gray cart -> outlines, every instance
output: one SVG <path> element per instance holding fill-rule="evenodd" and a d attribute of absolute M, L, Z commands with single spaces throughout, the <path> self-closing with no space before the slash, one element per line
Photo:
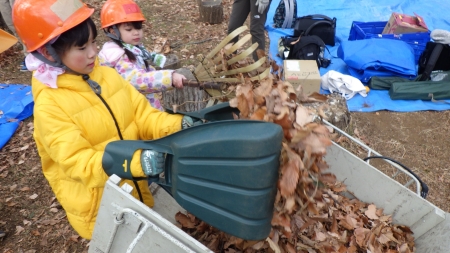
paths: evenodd
<path fill-rule="evenodd" d="M 92 240 L 90 244 L 89 253 L 121 252 L 213 252 L 174 225 L 177 222 L 173 219 L 178 211 L 185 211 L 163 189 L 156 186 L 151 187 L 155 200 L 155 206 L 152 210 L 128 194 L 132 188 L 128 185 L 118 186 L 120 178 L 112 175 L 106 184 Z M 393 223 L 410 226 L 416 239 L 417 252 L 424 253 L 450 253 L 450 215 L 406 187 L 348 151 L 337 144 L 332 144 L 324 158 L 330 166 L 330 171 L 336 175 L 338 179 L 346 184 L 349 191 L 362 201 L 375 204 L 378 208 L 383 208 L 386 214 L 392 214 Z"/>

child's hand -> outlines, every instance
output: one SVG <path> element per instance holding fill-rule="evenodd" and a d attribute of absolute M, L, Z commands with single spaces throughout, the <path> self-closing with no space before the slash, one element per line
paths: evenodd
<path fill-rule="evenodd" d="M 172 77 L 172 85 L 177 88 L 183 88 L 183 80 L 187 78 L 183 75 L 173 72 Z"/>

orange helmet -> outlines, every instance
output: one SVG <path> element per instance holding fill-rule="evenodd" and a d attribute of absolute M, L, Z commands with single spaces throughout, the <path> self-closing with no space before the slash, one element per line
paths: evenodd
<path fill-rule="evenodd" d="M 37 1 L 33 0 L 16 0 L 13 8 L 12 19 L 17 33 L 27 47 L 27 51 L 30 52 L 34 51 L 41 47 L 51 40 L 81 23 L 90 17 L 94 11 L 94 9 L 89 8 L 79 0 L 41 0 Z"/>
<path fill-rule="evenodd" d="M 138 21 L 144 21 L 146 20 L 141 11 L 138 5 L 132 0 L 107 0 L 103 6 L 100 13 L 101 19 L 101 28 L 103 29 L 116 24 L 120 23 Z"/>

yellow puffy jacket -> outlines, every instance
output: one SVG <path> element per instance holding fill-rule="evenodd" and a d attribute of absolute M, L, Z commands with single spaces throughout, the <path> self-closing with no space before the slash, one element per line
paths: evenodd
<path fill-rule="evenodd" d="M 35 104 L 34 109 L 34 136 L 41 159 L 43 172 L 58 200 L 66 212 L 69 222 L 78 233 L 84 238 L 91 239 L 105 183 L 108 178 L 102 167 L 102 157 L 106 146 L 110 141 L 121 140 L 113 117 L 107 107 L 111 109 L 124 140 L 146 140 L 155 139 L 168 135 L 181 129 L 182 115 L 171 115 L 152 108 L 146 98 L 120 76 L 114 69 L 107 67 L 95 66 L 90 78 L 100 84 L 102 101 L 79 75 L 63 74 L 58 77 L 57 89 L 49 88 L 33 77 L 32 82 L 32 90 Z M 140 151 L 135 153 L 131 165 L 131 170 L 134 177 L 145 177 L 140 164 Z M 148 188 L 148 182 L 139 180 L 139 186 L 146 205 L 153 207 L 153 198 Z M 134 188 L 134 183 L 124 180 Z M 133 196 L 139 197 L 134 189 Z"/>

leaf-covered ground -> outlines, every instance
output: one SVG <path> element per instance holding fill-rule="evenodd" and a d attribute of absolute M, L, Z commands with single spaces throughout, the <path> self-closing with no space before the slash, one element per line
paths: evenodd
<path fill-rule="evenodd" d="M 41 167 L 32 136 L 33 126 L 32 117 L 24 121 L 11 140 L 0 151 L 0 230 L 7 231 L 7 236 L 0 240 L 0 253 L 13 252 L 87 252 L 89 242 L 80 238 L 67 222 L 64 212 L 55 200 L 52 192 L 41 172 Z M 428 200 L 446 211 L 450 211 L 450 183 L 448 162 L 450 141 L 448 137 L 450 112 L 439 112 L 395 113 L 389 112 L 367 113 L 352 113 L 352 122 L 347 131 L 365 142 L 384 155 L 394 158 L 408 166 L 426 182 L 430 188 Z M 224 23 L 216 25 L 210 25 L 199 22 L 197 1 L 165 0 L 137 0 L 148 20 L 146 27 L 146 45 L 151 49 L 158 45 L 153 42 L 164 37 L 172 46 L 171 52 L 179 57 L 182 66 L 197 65 L 197 55 L 207 53 L 226 36 L 227 26 L 232 0 L 223 0 L 224 12 Z M 0 83 L 30 84 L 31 73 L 19 72 L 18 66 L 22 59 L 19 47 L 15 47 L 0 55 Z M 95 8 L 94 20 L 99 24 L 99 11 L 104 1 L 90 0 L 85 2 Z M 98 40 L 100 46 L 107 38 L 100 32 Z"/>

